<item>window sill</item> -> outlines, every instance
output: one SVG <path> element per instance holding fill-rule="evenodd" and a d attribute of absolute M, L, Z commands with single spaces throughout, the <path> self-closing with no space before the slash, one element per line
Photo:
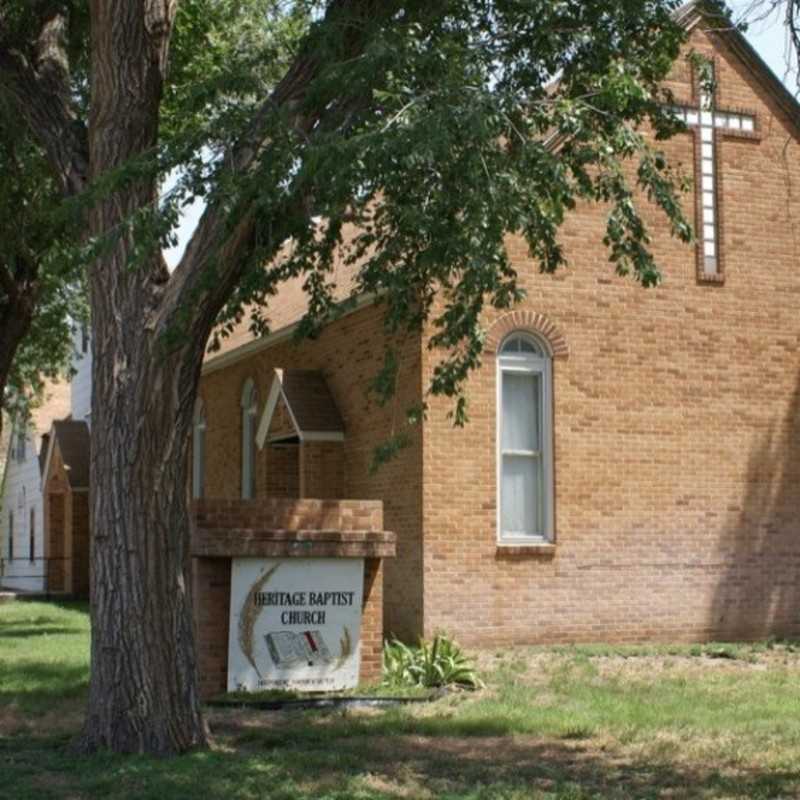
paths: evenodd
<path fill-rule="evenodd" d="M 520 557 L 535 557 L 546 558 L 553 557 L 556 552 L 556 543 L 549 541 L 542 541 L 540 542 L 498 542 L 496 546 L 496 558 Z"/>

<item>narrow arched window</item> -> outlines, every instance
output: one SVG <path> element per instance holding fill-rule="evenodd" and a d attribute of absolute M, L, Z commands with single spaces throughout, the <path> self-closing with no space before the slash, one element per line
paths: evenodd
<path fill-rule="evenodd" d="M 29 560 L 32 565 L 35 561 L 35 508 L 30 508 L 29 531 Z"/>
<path fill-rule="evenodd" d="M 206 420 L 203 399 L 197 398 L 193 420 L 192 453 L 192 497 L 198 499 L 204 497 L 205 471 L 206 431 Z"/>
<path fill-rule="evenodd" d="M 553 539 L 552 397 L 552 365 L 550 355 L 543 342 L 530 334 L 518 332 L 507 337 L 500 348 L 497 361 L 498 503 L 498 536 L 501 541 L 530 540 L 548 541 Z"/>
<path fill-rule="evenodd" d="M 247 379 L 242 392 L 241 401 L 242 424 L 241 428 L 242 436 L 242 444 L 241 495 L 243 499 L 252 499 L 255 494 L 255 452 L 256 418 L 258 406 L 257 391 L 253 379 Z"/>
<path fill-rule="evenodd" d="M 13 511 L 9 511 L 8 534 L 8 559 L 10 562 L 14 560 L 14 516 Z"/>

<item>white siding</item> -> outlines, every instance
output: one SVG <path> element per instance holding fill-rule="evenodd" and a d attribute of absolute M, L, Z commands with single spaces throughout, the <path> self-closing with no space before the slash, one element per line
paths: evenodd
<path fill-rule="evenodd" d="M 71 380 L 71 413 L 74 420 L 89 420 L 91 411 L 91 386 L 92 356 L 91 345 L 87 346 L 85 355 L 83 351 L 82 333 L 78 327 L 74 339 L 74 355 L 73 365 L 77 372 Z"/>
<path fill-rule="evenodd" d="M 14 447 L 16 437 L 12 438 L 0 500 L 0 562 L 3 568 L 0 577 L 0 586 L 11 589 L 40 590 L 45 588 L 44 534 L 43 529 L 44 517 L 42 487 L 38 455 L 42 435 L 48 433 L 54 420 L 65 418 L 70 413 L 75 420 L 89 419 L 91 407 L 91 347 L 84 355 L 82 331 L 78 327 L 73 336 L 73 363 L 76 373 L 69 383 L 62 381 L 51 387 L 44 404 L 33 412 L 33 421 L 27 439 L 25 459 L 17 462 Z M 14 519 L 14 558 L 9 563 L 9 519 L 12 511 Z M 34 510 L 34 561 L 30 562 L 30 510 Z"/>
<path fill-rule="evenodd" d="M 33 436 L 31 431 L 28 435 L 24 462 L 17 461 L 13 448 L 9 454 L 0 510 L 0 538 L 3 569 L 0 585 L 12 589 L 39 590 L 44 588 L 45 563 L 42 557 L 44 550 L 43 523 L 43 504 L 37 448 L 39 437 Z M 35 562 L 29 562 L 29 533 L 31 507 L 35 513 Z M 14 560 L 9 562 L 8 528 L 10 511 L 14 517 Z M 11 441 L 15 443 L 16 436 Z"/>

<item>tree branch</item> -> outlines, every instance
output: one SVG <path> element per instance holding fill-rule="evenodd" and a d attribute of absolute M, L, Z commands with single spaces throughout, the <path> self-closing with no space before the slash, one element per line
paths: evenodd
<path fill-rule="evenodd" d="M 28 124 L 32 133 L 46 152 L 49 160 L 66 195 L 76 195 L 83 191 L 87 184 L 89 159 L 87 131 L 74 109 L 70 81 L 70 71 L 66 48 L 67 17 L 63 9 L 50 8 L 43 13 L 39 29 L 34 40 L 30 42 L 15 40 L 0 14 L 0 89 Z"/>
<path fill-rule="evenodd" d="M 5 264 L 0 263 L 0 286 L 2 286 L 5 291 L 8 298 L 11 303 L 15 304 L 18 298 L 18 287 L 16 283 Z"/>
<path fill-rule="evenodd" d="M 226 233 L 223 212 L 212 203 L 206 208 L 177 268 L 172 275 L 153 323 L 154 327 L 167 328 L 181 311 L 191 306 L 190 328 L 207 338 L 219 313 L 244 272 L 258 242 L 255 213 L 245 211 L 233 231 Z M 231 148 L 225 160 L 236 173 L 245 173 L 253 168 L 269 144 L 267 131 L 276 114 L 289 112 L 287 124 L 295 133 L 308 137 L 333 109 L 327 108 L 303 109 L 303 101 L 310 86 L 319 73 L 324 57 L 308 40 L 283 78 L 255 115 L 248 135 Z M 329 5 L 322 25 L 343 30 L 342 58 L 350 60 L 358 57 L 367 43 L 369 23 L 390 19 L 401 4 L 387 0 L 334 0 Z M 200 290 L 205 263 L 212 252 L 219 267 L 213 286 Z M 276 253 L 284 238 L 278 235 L 272 244 Z M 280 232 L 281 211 L 275 215 L 275 230 Z M 302 203 L 302 199 L 296 197 L 293 204 Z"/>

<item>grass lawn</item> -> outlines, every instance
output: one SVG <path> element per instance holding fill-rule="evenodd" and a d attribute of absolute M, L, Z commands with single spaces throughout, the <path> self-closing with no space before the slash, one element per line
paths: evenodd
<path fill-rule="evenodd" d="M 84 606 L 35 603 L 0 604 L 0 798 L 61 798 L 246 799 L 309 800 L 393 800 L 401 798 L 441 798 L 445 800 L 486 800 L 622 798 L 800 798 L 800 650 L 789 644 L 633 647 L 522 648 L 477 654 L 486 688 L 476 693 L 454 694 L 429 704 L 383 710 L 269 712 L 215 709 L 208 713 L 214 739 L 213 749 L 170 760 L 102 755 L 88 759 L 72 756 L 67 745 L 80 724 L 87 677 L 89 624 Z"/>

